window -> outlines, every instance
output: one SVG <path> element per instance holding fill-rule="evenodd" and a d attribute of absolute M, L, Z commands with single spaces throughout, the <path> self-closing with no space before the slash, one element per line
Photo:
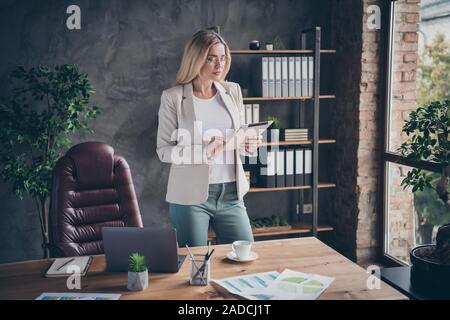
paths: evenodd
<path fill-rule="evenodd" d="M 409 250 L 415 246 L 435 242 L 436 233 L 439 226 L 450 221 L 450 213 L 444 205 L 443 202 L 438 199 L 437 195 L 433 189 L 426 188 L 422 191 L 413 192 L 409 189 L 404 190 L 400 183 L 409 171 L 413 169 L 411 167 L 394 163 L 387 161 L 387 218 L 385 238 L 386 248 L 386 254 L 402 262 L 409 263 Z M 437 175 L 430 172 L 426 172 L 436 179 Z"/>
<path fill-rule="evenodd" d="M 433 242 L 438 226 L 450 221 L 450 213 L 439 200 L 433 189 L 412 192 L 411 188 L 404 189 L 401 183 L 407 172 L 416 167 L 427 171 L 435 184 L 440 168 L 437 164 L 429 161 L 410 161 L 400 154 L 399 147 L 408 138 L 402 131 L 404 121 L 408 119 L 409 114 L 420 106 L 427 105 L 432 101 L 450 99 L 450 0 L 423 0 L 416 6 L 403 0 L 391 1 L 387 84 L 385 130 L 385 145 L 383 158 L 384 166 L 384 206 L 383 229 L 384 235 L 383 252 L 384 256 L 401 263 L 409 264 L 409 252 L 412 247 L 421 244 Z"/>

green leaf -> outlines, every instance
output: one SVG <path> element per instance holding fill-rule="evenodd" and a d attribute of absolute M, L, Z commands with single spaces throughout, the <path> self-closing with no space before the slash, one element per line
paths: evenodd
<path fill-rule="evenodd" d="M 83 93 L 93 90 L 86 74 L 81 74 L 76 65 L 58 65 L 54 67 L 42 66 L 26 69 L 21 66 L 16 67 L 10 74 L 12 87 L 6 96 L 0 97 L 0 162 L 0 176 L 2 181 L 10 184 L 15 194 L 21 197 L 24 192 L 28 192 L 31 196 L 48 197 L 51 190 L 51 174 L 56 162 L 64 150 L 60 148 L 70 146 L 70 133 L 77 131 L 89 131 L 88 120 L 96 117 L 98 108 L 90 104 L 88 97 L 83 97 Z"/>
<path fill-rule="evenodd" d="M 129 271 L 132 272 L 142 272 L 147 270 L 147 266 L 145 261 L 145 257 L 141 255 L 138 253 L 133 253 L 129 258 Z"/>

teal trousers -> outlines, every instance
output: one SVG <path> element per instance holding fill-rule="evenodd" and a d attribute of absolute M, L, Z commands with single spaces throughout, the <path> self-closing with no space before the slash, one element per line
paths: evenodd
<path fill-rule="evenodd" d="M 221 244 L 231 243 L 237 240 L 243 240 L 254 241 L 251 226 L 243 200 L 238 200 L 236 186 L 236 182 L 209 184 L 209 193 L 207 201 L 198 205 L 184 205 L 169 203 L 169 211 L 171 222 L 176 230 L 178 243 L 179 247 L 192 246 L 206 246 L 208 238 L 208 229 L 210 225 L 216 234 L 218 243 Z"/>

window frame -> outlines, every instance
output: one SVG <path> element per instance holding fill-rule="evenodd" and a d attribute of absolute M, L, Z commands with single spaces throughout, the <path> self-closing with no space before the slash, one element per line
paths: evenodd
<path fill-rule="evenodd" d="M 389 146 L 392 103 L 392 78 L 394 64 L 393 57 L 394 52 L 395 28 L 396 0 L 390 0 L 385 10 L 386 22 L 384 26 L 384 46 L 384 76 L 382 77 L 384 82 L 381 87 L 384 89 L 382 100 L 384 104 L 383 141 L 380 171 L 380 177 L 382 177 L 379 190 L 381 190 L 379 200 L 382 203 L 379 206 L 379 216 L 382 222 L 379 229 L 380 257 L 381 263 L 386 266 L 406 266 L 408 264 L 388 254 L 386 249 L 388 233 L 387 224 L 389 197 L 389 164 L 392 163 L 426 170 L 427 171 L 441 173 L 441 166 L 437 163 L 429 161 L 413 161 L 399 154 L 389 150 Z"/>

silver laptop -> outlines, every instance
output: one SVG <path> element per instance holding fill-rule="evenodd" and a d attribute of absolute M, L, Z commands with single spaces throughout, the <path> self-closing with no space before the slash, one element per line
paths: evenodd
<path fill-rule="evenodd" d="M 106 270 L 114 272 L 126 272 L 128 269 L 128 259 L 131 254 L 137 252 L 144 256 L 150 273 L 177 273 L 186 256 L 178 255 L 178 248 L 176 234 L 176 229 L 169 227 L 152 227 L 148 228 L 130 227 L 102 227 L 103 242 L 106 261 Z"/>

